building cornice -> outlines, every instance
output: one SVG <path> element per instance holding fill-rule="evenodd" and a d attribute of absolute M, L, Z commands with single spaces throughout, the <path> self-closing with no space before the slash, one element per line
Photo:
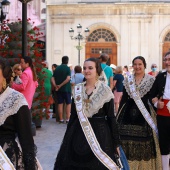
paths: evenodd
<path fill-rule="evenodd" d="M 123 6 L 123 9 L 126 5 L 126 7 L 130 6 L 128 7 L 135 6 L 139 7 L 144 6 L 151 6 L 156 7 L 154 6 L 161 7 L 167 7 L 165 6 L 169 7 L 170 6 L 170 2 L 168 3 L 161 3 L 163 2 L 157 3 L 150 3 L 152 2 L 148 3 L 144 2 L 142 3 L 138 2 L 140 3 L 135 2 L 137 3 L 60 3 L 54 2 L 56 3 L 48 4 L 49 3 L 45 4 L 50 7 L 59 6 L 63 7 L 64 5 L 64 7 L 67 6 L 78 6 L 82 7 L 85 6 L 101 6 L 108 7 L 113 6 L 122 8 Z"/>
<path fill-rule="evenodd" d="M 128 21 L 133 22 L 139 22 L 137 21 L 144 22 L 151 22 L 153 16 L 151 15 L 145 15 L 139 14 L 137 15 L 128 15 L 127 18 L 128 16 Z"/>

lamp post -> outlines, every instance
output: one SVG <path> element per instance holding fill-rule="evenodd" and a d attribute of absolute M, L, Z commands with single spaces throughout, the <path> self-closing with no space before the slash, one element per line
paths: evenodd
<path fill-rule="evenodd" d="M 33 0 L 19 0 L 22 4 L 22 55 L 24 58 L 27 54 L 27 42 L 28 44 L 27 39 L 27 3 Z M 35 136 L 36 134 L 36 128 L 35 124 L 31 121 L 31 123 L 32 135 Z M 31 113 L 31 117 L 32 119 L 32 115 Z"/>
<path fill-rule="evenodd" d="M 2 25 L 3 21 L 6 17 L 6 16 L 9 12 L 9 8 L 10 2 L 7 0 L 3 0 L 2 2 L 1 0 L 0 7 L 0 20 Z"/>
<path fill-rule="evenodd" d="M 18 1 L 22 2 L 22 56 L 24 57 L 26 56 L 27 48 L 27 3 L 33 0 L 20 0 Z"/>
<path fill-rule="evenodd" d="M 0 31 L 3 24 L 3 20 L 7 17 L 6 16 L 9 12 L 9 8 L 10 2 L 8 0 L 4 0 L 0 2 L 0 24 L 1 22 Z M 3 42 L 3 41 L 1 38 L 0 41 L 1 45 Z"/>
<path fill-rule="evenodd" d="M 85 34 L 85 38 L 82 34 L 81 36 L 82 27 L 79 23 L 77 26 L 77 31 L 78 35 L 74 37 L 74 30 L 71 28 L 70 27 L 69 33 L 72 40 L 78 40 L 78 46 L 76 46 L 76 47 L 78 51 L 78 63 L 80 66 L 80 51 L 82 48 L 80 45 L 80 41 L 87 38 L 89 34 L 89 29 L 87 28 L 84 30 Z"/>

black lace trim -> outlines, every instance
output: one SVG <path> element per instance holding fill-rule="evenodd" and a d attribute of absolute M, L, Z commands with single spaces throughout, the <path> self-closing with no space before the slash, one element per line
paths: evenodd
<path fill-rule="evenodd" d="M 25 166 L 25 170 L 37 170 L 38 168 L 36 162 L 36 157 L 35 159 L 37 151 L 37 147 L 35 145 L 34 148 L 31 148 L 33 149 L 23 155 L 24 164 Z"/>
<path fill-rule="evenodd" d="M 156 157 L 156 155 L 155 144 L 153 140 L 153 138 L 147 141 L 138 141 L 126 140 L 122 140 L 122 144 L 121 145 L 123 149 L 128 160 L 133 161 L 135 160 L 140 161 L 142 160 L 147 161 L 151 159 L 157 158 Z"/>
<path fill-rule="evenodd" d="M 25 153 L 21 152 L 18 146 L 18 145 L 15 140 L 7 137 L 7 138 L 0 139 L 0 145 L 3 149 L 4 151 L 7 155 L 9 159 L 10 159 L 16 170 L 38 170 L 38 168 L 36 163 L 36 159 L 35 157 L 37 152 L 37 148 L 35 145 L 34 148 L 29 151 L 29 153 Z"/>
<path fill-rule="evenodd" d="M 149 128 L 146 126 L 130 125 L 125 125 L 121 124 L 123 125 L 119 125 L 119 131 L 120 135 L 123 135 L 137 137 L 145 137 L 152 136 L 152 132 L 151 128 Z"/>

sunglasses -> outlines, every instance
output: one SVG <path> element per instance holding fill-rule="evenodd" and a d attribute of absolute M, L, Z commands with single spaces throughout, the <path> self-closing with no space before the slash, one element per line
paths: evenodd
<path fill-rule="evenodd" d="M 157 68 L 157 66 L 152 66 L 152 68 Z"/>
<path fill-rule="evenodd" d="M 22 71 L 22 69 L 18 69 L 20 68 L 16 69 L 18 71 Z"/>

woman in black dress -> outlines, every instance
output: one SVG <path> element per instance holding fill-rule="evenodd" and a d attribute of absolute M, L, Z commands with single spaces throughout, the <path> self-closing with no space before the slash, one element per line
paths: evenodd
<path fill-rule="evenodd" d="M 116 120 L 114 114 L 113 98 L 113 94 L 109 87 L 97 79 L 101 72 L 100 63 L 94 58 L 90 58 L 85 61 L 83 66 L 84 74 L 86 80 L 84 83 L 76 85 L 73 92 L 73 97 L 71 109 L 71 115 L 64 138 L 57 156 L 56 161 L 54 166 L 54 170 L 104 170 L 108 169 L 117 170 L 118 168 L 115 162 L 115 153 L 119 153 L 119 135 Z M 78 104 L 82 104 L 81 109 L 79 108 Z M 103 160 L 108 160 L 108 164 Z M 100 152 L 100 154 L 97 153 Z"/>
<path fill-rule="evenodd" d="M 157 136 L 157 129 L 155 125 L 156 123 L 155 114 L 149 103 L 150 90 L 154 82 L 154 77 L 150 75 L 145 73 L 146 63 L 145 59 L 141 56 L 138 56 L 133 59 L 132 64 L 133 64 L 134 74 L 130 75 L 124 80 L 124 84 L 123 95 L 121 100 L 117 117 L 117 122 L 118 120 L 121 141 L 121 145 L 126 155 L 131 170 L 161 170 L 161 160 L 160 153 Z"/>
<path fill-rule="evenodd" d="M 31 119 L 30 114 L 26 100 L 22 94 L 9 87 L 12 75 L 12 71 L 10 67 L 6 65 L 5 61 L 0 60 L 0 146 L 2 147 L 1 154 L 6 155 L 12 163 L 8 164 L 12 167 L 9 169 L 13 169 L 12 166 L 17 170 L 37 170 L 38 168 L 36 164 L 37 162 L 35 155 L 36 157 L 36 147 L 34 143 L 31 131 Z M 7 169 L 3 163 L 2 158 L 1 157 L 0 165 L 0 169 Z"/>

